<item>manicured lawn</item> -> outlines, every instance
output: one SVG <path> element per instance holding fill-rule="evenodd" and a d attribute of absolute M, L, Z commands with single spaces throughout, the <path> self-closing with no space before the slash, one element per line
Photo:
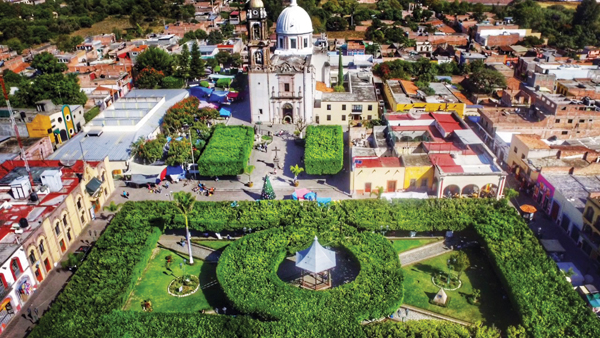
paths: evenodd
<path fill-rule="evenodd" d="M 518 325 L 518 316 L 511 307 L 508 298 L 503 297 L 504 292 L 499 281 L 496 276 L 483 251 L 479 249 L 467 249 L 466 251 L 472 266 L 461 275 L 462 287 L 454 291 L 445 291 L 450 298 L 447 308 L 430 304 L 428 299 L 432 299 L 440 289 L 431 283 L 432 273 L 437 270 L 448 272 L 447 261 L 453 253 L 449 253 L 412 265 L 403 268 L 404 272 L 405 303 L 414 306 L 469 322 L 481 321 L 486 325 L 495 325 L 503 331 L 510 325 Z M 473 289 L 480 289 L 481 295 L 478 305 L 471 305 L 466 297 L 473 293 Z"/>
<path fill-rule="evenodd" d="M 201 240 L 196 240 L 192 239 L 193 242 L 198 244 L 201 245 L 217 250 L 224 248 L 234 241 L 226 240 L 218 240 L 213 241 Z"/>
<path fill-rule="evenodd" d="M 431 238 L 429 239 L 408 239 L 396 240 L 392 240 L 392 244 L 396 252 L 399 253 L 406 251 L 438 241 L 442 239 L 436 238 Z"/>
<path fill-rule="evenodd" d="M 150 299 L 154 312 L 198 312 L 204 309 L 212 309 L 225 306 L 226 298 L 218 284 L 203 290 L 201 289 L 191 296 L 179 298 L 169 295 L 167 288 L 170 282 L 174 279 L 173 274 L 176 276 L 181 276 L 183 272 L 179 263 L 183 263 L 184 257 L 181 256 L 168 250 L 160 249 L 160 251 L 149 263 L 146 271 L 142 274 L 142 278 L 135 287 L 130 299 L 126 306 L 126 310 L 143 311 L 140 304 L 142 300 Z M 185 274 L 190 273 L 199 276 L 201 288 L 212 281 L 216 281 L 216 264 L 205 263 L 200 260 L 195 260 L 193 266 L 185 265 Z M 173 256 L 173 262 L 170 267 L 172 271 L 168 271 L 165 267 L 165 257 L 169 255 Z"/>

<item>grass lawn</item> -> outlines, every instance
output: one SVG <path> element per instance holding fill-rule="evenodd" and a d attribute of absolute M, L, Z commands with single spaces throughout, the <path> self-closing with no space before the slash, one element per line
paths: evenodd
<path fill-rule="evenodd" d="M 127 16 L 123 16 L 119 18 L 111 16 L 102 21 L 96 23 L 91 26 L 93 27 L 86 28 L 82 28 L 71 33 L 71 36 L 79 35 L 85 38 L 86 36 L 102 34 L 111 33 L 113 28 L 117 28 L 123 31 L 132 27 Z M 156 33 L 164 31 L 164 26 L 158 25 L 150 28 Z M 143 23 L 141 25 L 144 30 L 148 28 L 148 24 Z"/>
<path fill-rule="evenodd" d="M 567 9 L 575 10 L 579 4 L 579 2 L 562 2 L 546 1 L 540 2 L 542 1 L 538 1 L 537 4 L 538 4 L 543 8 L 551 7 L 552 6 L 556 5 L 560 5 L 566 8 Z"/>
<path fill-rule="evenodd" d="M 99 107 L 97 106 L 93 108 L 84 113 L 84 118 L 86 123 L 87 123 L 97 116 L 100 112 Z"/>
<path fill-rule="evenodd" d="M 429 238 L 427 239 L 408 239 L 396 240 L 392 240 L 392 244 L 396 252 L 399 253 L 407 251 L 428 244 L 442 240 L 439 238 Z"/>
<path fill-rule="evenodd" d="M 168 250 L 159 249 L 159 253 L 150 261 L 146 270 L 142 275 L 141 281 L 138 281 L 130 298 L 125 307 L 126 310 L 139 311 L 143 311 L 140 304 L 142 300 L 150 299 L 154 312 L 198 312 L 204 309 L 213 309 L 216 307 L 222 308 L 226 303 L 226 297 L 218 285 L 218 284 L 203 290 L 201 289 L 191 296 L 180 298 L 169 295 L 167 288 L 169 284 L 174 278 L 172 274 L 177 276 L 181 276 L 183 272 L 179 265 L 186 258 Z M 185 265 L 185 274 L 191 273 L 199 277 L 201 287 L 210 282 L 217 280 L 216 273 L 216 264 L 205 263 L 201 260 L 195 260 L 193 266 Z M 172 254 L 173 261 L 170 272 L 165 267 L 165 257 Z"/>
<path fill-rule="evenodd" d="M 192 242 L 201 245 L 217 250 L 224 248 L 234 241 L 226 240 L 215 240 L 211 241 L 203 240 L 192 239 Z"/>
<path fill-rule="evenodd" d="M 447 308 L 430 304 L 428 299 L 432 299 L 440 289 L 431 283 L 432 273 L 437 270 L 448 271 L 447 261 L 453 253 L 449 253 L 412 265 L 403 268 L 404 272 L 405 303 L 414 306 L 469 322 L 481 321 L 486 325 L 495 325 L 503 331 L 510 325 L 518 325 L 518 317 L 509 302 L 508 298 L 503 298 L 500 283 L 485 255 L 480 249 L 465 249 L 472 266 L 461 275 L 462 287 L 454 291 L 445 291 L 450 298 Z M 481 295 L 478 305 L 471 305 L 466 298 L 473 293 L 473 289 L 480 289 Z"/>

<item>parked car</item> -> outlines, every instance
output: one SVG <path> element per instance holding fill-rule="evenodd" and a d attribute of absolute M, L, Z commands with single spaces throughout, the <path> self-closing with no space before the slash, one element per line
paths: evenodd
<path fill-rule="evenodd" d="M 593 312 L 600 316 L 600 294 L 593 284 L 587 284 L 580 286 L 576 287 L 576 289 L 582 298 L 586 301 L 587 305 L 591 308 Z"/>

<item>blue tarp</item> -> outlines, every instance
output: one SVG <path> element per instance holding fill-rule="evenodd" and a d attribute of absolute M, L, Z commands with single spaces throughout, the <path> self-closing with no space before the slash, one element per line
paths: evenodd
<path fill-rule="evenodd" d="M 223 102 L 227 100 L 228 91 L 213 91 L 211 94 L 209 99 L 207 100 L 210 102 Z"/>
<path fill-rule="evenodd" d="M 179 176 L 185 178 L 185 171 L 182 166 L 167 166 L 166 171 L 166 175 L 171 176 Z"/>
<path fill-rule="evenodd" d="M 481 117 L 479 116 L 467 116 L 467 119 L 474 123 L 479 123 L 481 119 Z"/>
<path fill-rule="evenodd" d="M 214 90 L 214 89 L 202 87 L 201 86 L 198 86 L 190 88 L 190 94 L 200 99 L 205 99 L 209 97 Z"/>
<path fill-rule="evenodd" d="M 311 192 L 304 195 L 304 199 L 308 200 L 309 201 L 315 201 L 317 198 L 317 196 L 315 192 Z"/>
<path fill-rule="evenodd" d="M 231 115 L 231 111 L 229 109 L 222 107 L 224 108 L 221 108 L 219 112 L 221 117 L 230 117 Z"/>
<path fill-rule="evenodd" d="M 319 206 L 327 205 L 331 203 L 332 199 L 330 198 L 317 198 L 317 202 Z"/>

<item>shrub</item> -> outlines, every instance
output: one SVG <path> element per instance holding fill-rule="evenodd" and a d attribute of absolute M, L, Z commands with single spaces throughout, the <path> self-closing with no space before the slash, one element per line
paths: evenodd
<path fill-rule="evenodd" d="M 343 168 L 343 153 L 344 149 L 343 140 L 343 134 L 341 126 L 308 126 L 307 129 L 305 157 L 306 170 L 307 174 L 313 175 L 336 174 Z"/>
<path fill-rule="evenodd" d="M 226 126 L 219 123 L 216 127 L 204 151 L 198 161 L 198 169 L 201 176 L 232 176 L 242 174 L 246 166 L 250 156 L 253 144 L 254 136 L 254 129 L 246 126 Z"/>

